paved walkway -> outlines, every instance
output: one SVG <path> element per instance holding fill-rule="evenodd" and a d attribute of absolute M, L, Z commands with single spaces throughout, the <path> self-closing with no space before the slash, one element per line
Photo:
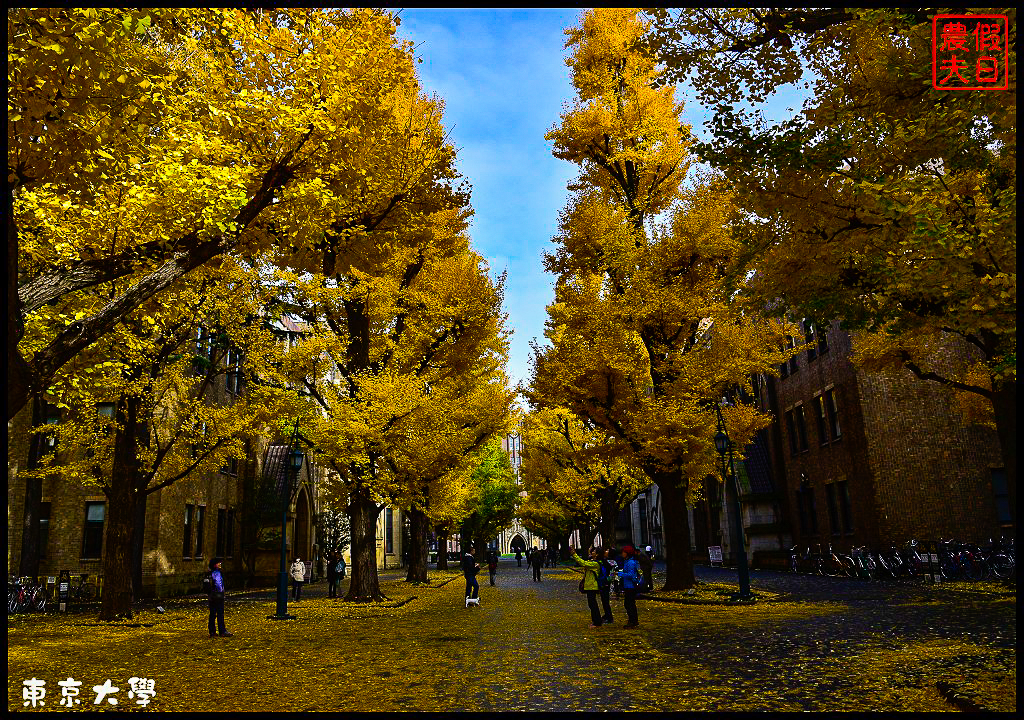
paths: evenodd
<path fill-rule="evenodd" d="M 531 569 L 512 560 L 502 560 L 494 588 L 481 572 L 481 606 L 464 608 L 464 582 L 458 577 L 443 586 L 402 591 L 417 598 L 396 609 L 362 607 L 327 599 L 325 581 L 306 586 L 302 601 L 288 606 L 298 618 L 293 624 L 262 621 L 273 606 L 274 588 L 229 594 L 229 624 L 236 638 L 195 651 L 184 673 L 203 670 L 202 653 L 236 652 L 230 662 L 241 681 L 235 690 L 246 707 L 291 708 L 266 680 L 285 665 L 309 687 L 308 709 L 517 711 L 682 710 L 951 710 L 935 689 L 937 681 L 981 687 L 990 695 L 975 698 L 983 707 L 1014 702 L 1016 611 L 1014 595 L 972 593 L 970 586 L 944 587 L 891 582 L 868 582 L 752 570 L 752 589 L 782 594 L 779 599 L 748 606 L 690 605 L 642 599 L 638 602 L 640 628 L 626 629 L 621 601 L 612 600 L 616 623 L 591 630 L 586 598 L 577 591 L 578 573 L 569 568 L 543 569 L 541 583 L 532 582 Z M 205 620 L 198 598 L 168 601 L 168 616 L 192 612 L 189 628 L 170 622 L 166 630 L 186 629 L 185 647 L 203 647 Z M 729 569 L 699 567 L 698 579 L 735 585 L 736 573 Z M 404 579 L 404 569 L 382 572 L 383 579 Z M 655 567 L 656 588 L 662 568 Z"/>

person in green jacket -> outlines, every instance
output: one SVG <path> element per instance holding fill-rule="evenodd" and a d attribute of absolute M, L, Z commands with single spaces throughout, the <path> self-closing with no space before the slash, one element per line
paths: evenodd
<path fill-rule="evenodd" d="M 603 622 L 597 599 L 599 588 L 598 580 L 600 549 L 595 547 L 589 551 L 589 561 L 584 560 L 578 556 L 574 547 L 570 547 L 572 557 L 577 564 L 583 566 L 584 572 L 582 587 L 586 595 L 592 618 L 591 628 L 599 628 Z"/>

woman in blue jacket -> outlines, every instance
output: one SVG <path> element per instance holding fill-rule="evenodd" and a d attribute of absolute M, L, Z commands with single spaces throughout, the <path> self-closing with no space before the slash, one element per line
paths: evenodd
<path fill-rule="evenodd" d="M 624 596 L 624 605 L 629 622 L 623 627 L 630 628 L 639 626 L 636 605 L 636 594 L 642 582 L 639 566 L 635 557 L 635 550 L 631 545 L 627 545 L 622 548 L 622 556 L 625 564 L 619 574 L 622 580 Z"/>

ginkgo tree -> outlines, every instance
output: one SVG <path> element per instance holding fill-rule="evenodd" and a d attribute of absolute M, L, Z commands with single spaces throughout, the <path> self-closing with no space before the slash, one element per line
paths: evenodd
<path fill-rule="evenodd" d="M 100 618 L 130 617 L 141 576 L 141 547 L 147 497 L 188 476 L 216 472 L 232 459 L 244 459 L 252 437 L 265 434 L 277 415 L 293 407 L 299 398 L 274 379 L 281 353 L 263 314 L 271 299 L 258 271 L 227 259 L 217 268 L 200 268 L 188 276 L 189 283 L 180 283 L 137 309 L 113 331 L 58 372 L 46 395 L 52 404 L 63 410 L 62 422 L 39 429 L 55 433 L 60 453 L 50 454 L 30 474 L 34 479 L 58 471 L 63 481 L 99 487 L 108 499 L 103 562 L 104 587 Z M 262 382 L 250 384 L 245 379 L 259 376 Z M 110 408 L 109 414 L 96 412 L 102 405 Z"/>
<path fill-rule="evenodd" d="M 605 545 L 614 542 L 616 520 L 620 511 L 650 484 L 650 479 L 638 468 L 626 461 L 632 454 L 604 430 L 596 427 L 593 422 L 560 408 L 551 408 L 527 415 L 522 421 L 523 462 L 520 470 L 526 497 L 524 504 L 538 521 L 546 515 L 569 517 L 577 527 L 584 525 L 600 534 Z M 548 521 L 552 529 L 559 530 L 562 523 Z M 585 537 L 580 541 L 585 547 L 590 541 Z M 558 507 L 565 512 L 551 512 Z"/>
<path fill-rule="evenodd" d="M 232 251 L 250 257 L 270 247 L 300 256 L 322 240 L 327 217 L 335 237 L 363 232 L 379 223 L 402 202 L 426 164 L 413 158 L 432 149 L 410 124 L 408 90 L 416 86 L 409 45 L 396 37 L 397 20 L 387 11 L 359 9 L 172 9 L 18 8 L 8 14 L 8 368 L 8 418 L 46 388 L 58 369 L 114 328 L 127 313 L 202 264 Z M 61 323 L 48 315 L 51 304 L 123 278 L 118 293 L 90 311 Z M 22 345 L 27 324 L 46 323 L 51 334 L 31 348 Z M 398 146 L 381 138 L 404 120 L 405 142 Z"/>
<path fill-rule="evenodd" d="M 309 327 L 301 344 L 292 350 L 294 368 L 306 379 L 311 405 L 301 421 L 321 463 L 333 470 L 334 485 L 329 492 L 346 497 L 352 535 L 351 580 L 347 600 L 380 599 L 375 553 L 376 521 L 385 504 L 410 508 L 421 522 L 430 516 L 429 498 L 438 499 L 437 485 L 457 480 L 464 454 L 505 427 L 511 402 L 502 370 L 507 352 L 500 288 L 491 281 L 481 258 L 469 250 L 460 205 L 421 218 L 411 213 L 403 224 L 379 226 L 368 236 L 378 242 L 374 251 L 350 257 L 348 266 L 331 277 L 318 274 L 305 279 L 296 274 L 294 311 Z M 416 528 L 419 540 L 425 541 L 426 522 Z M 443 187 L 438 187 L 433 202 L 444 202 Z"/>
<path fill-rule="evenodd" d="M 1009 90 L 955 91 L 934 87 L 931 69 L 936 8 L 890 8 L 652 9 L 650 44 L 665 67 L 664 82 L 690 78 L 703 104 L 714 111 L 711 140 L 699 148 L 700 155 L 729 179 L 741 210 L 733 229 L 745 244 L 737 275 L 755 274 L 746 291 L 774 309 L 824 321 L 838 320 L 856 332 L 854 362 L 871 369 L 902 369 L 987 404 L 1000 438 L 1010 489 L 1010 506 L 1015 508 L 1016 450 L 1016 145 L 1015 9 L 971 10 L 969 14 L 1006 16 L 990 26 L 997 49 L 1008 54 Z M 790 120 L 769 125 L 745 105 L 761 103 L 780 85 L 802 82 L 808 97 Z M 950 363 L 949 347 L 966 348 L 967 362 Z"/>
<path fill-rule="evenodd" d="M 547 345 L 536 349 L 529 397 L 535 408 L 565 408 L 617 438 L 630 453 L 622 458 L 645 472 L 661 491 L 667 561 L 667 588 L 686 588 L 694 583 L 686 503 L 695 498 L 703 478 L 715 474 L 713 403 L 737 386 L 748 386 L 752 373 L 773 373 L 790 351 L 780 351 L 787 328 L 780 320 L 763 320 L 742 303 L 728 279 L 741 247 L 729 228 L 735 206 L 731 191 L 716 177 L 687 176 L 691 138 L 672 87 L 659 84 L 661 72 L 645 41 L 649 24 L 633 9 L 585 11 L 580 26 L 567 30 L 571 77 L 578 96 L 549 135 L 555 155 L 580 165 L 580 177 L 571 187 L 573 194 L 560 220 L 556 251 L 545 257 L 546 268 L 557 275 L 555 302 L 548 308 Z M 731 438 L 740 446 L 770 419 L 745 408 L 725 408 Z"/>
<path fill-rule="evenodd" d="M 401 422 L 407 429 L 403 443 L 396 447 L 392 463 L 394 472 L 404 479 L 403 493 L 398 502 L 410 520 L 410 540 L 407 582 L 426 582 L 429 532 L 435 526 L 457 526 L 468 510 L 468 500 L 474 489 L 472 485 L 472 460 L 487 442 L 504 432 L 510 418 L 511 392 L 496 357 L 485 358 L 458 375 L 431 385 L 429 396 L 412 415 Z"/>

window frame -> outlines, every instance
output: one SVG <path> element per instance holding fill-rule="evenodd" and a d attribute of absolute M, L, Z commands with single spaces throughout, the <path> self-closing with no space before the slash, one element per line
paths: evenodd
<path fill-rule="evenodd" d="M 85 501 L 85 518 L 83 526 L 83 536 L 80 559 L 84 561 L 92 561 L 101 560 L 103 556 L 104 528 L 106 517 L 106 501 Z M 102 518 L 98 520 L 89 520 L 90 508 L 99 506 L 102 511 Z M 90 554 L 94 545 L 99 545 L 94 554 Z"/>
<path fill-rule="evenodd" d="M 195 505 L 187 502 L 184 507 L 183 539 L 182 542 L 182 559 L 187 560 L 191 559 L 192 545 L 192 531 L 194 524 L 194 511 Z"/>
<path fill-rule="evenodd" d="M 204 556 L 205 524 L 206 506 L 197 504 L 195 518 L 195 533 L 196 537 L 195 546 L 195 550 L 192 559 L 202 559 Z"/>

